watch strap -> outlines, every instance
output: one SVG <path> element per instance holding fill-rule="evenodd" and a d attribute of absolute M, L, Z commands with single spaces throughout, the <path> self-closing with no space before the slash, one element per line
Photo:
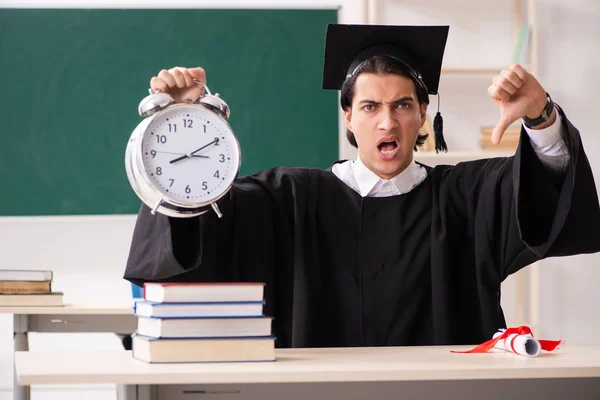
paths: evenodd
<path fill-rule="evenodd" d="M 554 103 L 552 100 L 550 95 L 546 92 L 547 101 L 546 105 L 540 116 L 533 119 L 528 118 L 527 116 L 523 116 L 523 124 L 529 128 L 533 128 L 544 123 L 548 121 L 552 113 L 554 107 Z"/>

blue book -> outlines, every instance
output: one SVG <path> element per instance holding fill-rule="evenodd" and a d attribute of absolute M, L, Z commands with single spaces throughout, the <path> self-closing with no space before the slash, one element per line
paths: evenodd
<path fill-rule="evenodd" d="M 162 318 L 182 318 L 186 317 L 190 318 L 209 317 L 254 317 L 263 316 L 263 311 L 264 301 L 250 302 L 208 302 L 186 303 L 159 303 L 147 301 L 136 301 L 134 304 L 134 314 L 141 317 Z"/>

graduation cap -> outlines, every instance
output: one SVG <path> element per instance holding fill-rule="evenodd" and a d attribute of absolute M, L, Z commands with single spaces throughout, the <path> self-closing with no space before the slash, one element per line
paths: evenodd
<path fill-rule="evenodd" d="M 351 25 L 329 24 L 327 28 L 326 37 L 323 76 L 323 88 L 339 90 L 347 78 L 351 76 L 363 62 L 374 56 L 387 56 L 407 66 L 413 78 L 421 81 L 427 89 L 429 94 L 438 95 L 438 111 L 435 116 L 433 125 L 437 150 L 447 151 L 447 147 L 443 137 L 443 122 L 439 109 L 439 95 L 438 91 L 443 55 L 450 26 L 403 26 L 381 25 Z"/>

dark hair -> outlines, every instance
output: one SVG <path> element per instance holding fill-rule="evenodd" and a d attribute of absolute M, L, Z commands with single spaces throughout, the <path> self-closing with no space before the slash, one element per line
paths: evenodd
<path fill-rule="evenodd" d="M 355 84 L 358 76 L 362 73 L 371 73 L 381 75 L 398 75 L 410 78 L 414 83 L 419 104 L 429 104 L 428 90 L 422 80 L 416 76 L 413 71 L 404 64 L 392 58 L 385 56 L 375 56 L 363 61 L 350 77 L 345 80 L 341 88 L 341 92 L 340 103 L 343 110 L 351 108 L 354 95 Z M 353 131 L 347 130 L 346 135 L 349 142 L 353 147 L 358 147 Z M 417 138 L 416 144 L 414 149 L 417 150 L 417 147 L 423 145 L 428 137 L 428 134 L 420 134 Z"/>

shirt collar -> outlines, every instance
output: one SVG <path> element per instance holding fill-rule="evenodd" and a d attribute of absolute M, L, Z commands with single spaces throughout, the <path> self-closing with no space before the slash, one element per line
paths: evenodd
<path fill-rule="evenodd" d="M 377 184 L 385 181 L 364 165 L 358 156 L 356 160 L 353 164 L 354 176 L 360 191 L 360 194 L 364 197 L 369 196 Z M 400 195 L 410 191 L 422 181 L 420 166 L 413 160 L 403 171 L 389 180 L 397 189 Z"/>

